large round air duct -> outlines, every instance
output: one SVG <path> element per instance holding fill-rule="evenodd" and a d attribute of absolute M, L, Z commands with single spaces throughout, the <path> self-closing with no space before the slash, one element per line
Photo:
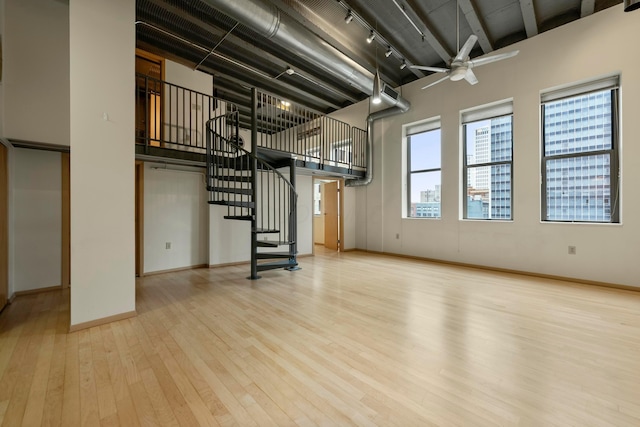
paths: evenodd
<path fill-rule="evenodd" d="M 640 8 L 640 0 L 624 0 L 624 10 L 625 12 L 629 12 L 637 9 Z"/>

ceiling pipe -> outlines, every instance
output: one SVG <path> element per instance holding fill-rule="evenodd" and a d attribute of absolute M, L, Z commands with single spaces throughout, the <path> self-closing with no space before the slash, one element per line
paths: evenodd
<path fill-rule="evenodd" d="M 294 50 L 298 56 L 330 75 L 337 76 L 367 95 L 373 95 L 374 75 L 362 67 L 353 60 L 320 38 L 294 19 L 283 13 L 273 4 L 260 0 L 202 0 L 207 4 L 257 32 L 270 40 L 275 44 L 286 49 Z M 367 144 L 366 148 L 367 166 L 365 177 L 361 179 L 347 180 L 345 185 L 353 187 L 369 185 L 373 178 L 373 124 L 376 120 L 407 112 L 412 105 L 398 93 L 386 84 L 382 83 L 381 97 L 384 102 L 390 104 L 389 108 L 370 114 L 367 118 Z"/>
<path fill-rule="evenodd" d="M 269 39 L 276 45 L 294 51 L 302 59 L 312 64 L 325 73 L 342 79 L 355 88 L 368 95 L 373 94 L 373 74 L 334 47 L 323 40 L 287 14 L 283 13 L 274 5 L 263 0 L 202 0 L 207 4 Z M 410 103 L 401 97 L 390 97 L 383 95 L 383 101 L 402 108 L 410 109 Z"/>
<path fill-rule="evenodd" d="M 372 113 L 367 117 L 367 132 L 366 155 L 366 163 L 368 166 L 364 177 L 359 179 L 351 179 L 345 181 L 345 185 L 349 187 L 359 187 L 369 185 L 373 179 L 373 136 L 374 138 L 373 126 L 375 121 L 407 112 L 409 108 L 405 108 L 398 106 L 396 106 Z"/>

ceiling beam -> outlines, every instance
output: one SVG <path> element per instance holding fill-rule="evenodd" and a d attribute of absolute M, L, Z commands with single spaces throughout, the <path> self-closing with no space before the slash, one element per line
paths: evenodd
<path fill-rule="evenodd" d="M 282 71 L 286 70 L 289 64 L 280 58 L 266 51 L 260 49 L 230 32 L 223 31 L 221 28 L 216 27 L 197 18 L 186 12 L 185 10 L 170 3 L 165 0 L 146 0 L 158 7 L 163 9 L 172 14 L 176 15 L 194 25 L 221 39 L 224 38 L 226 43 L 237 46 L 258 57 L 280 66 Z M 296 71 L 300 76 L 316 84 L 326 90 L 341 98 L 347 99 L 353 103 L 360 102 L 359 98 L 336 87 L 328 83 L 322 82 L 317 76 L 309 77 L 308 73 Z M 210 55 L 216 51 L 212 50 L 203 56 L 203 61 Z M 196 69 L 202 64 L 197 64 Z M 219 47 L 220 42 L 215 47 Z"/>
<path fill-rule="evenodd" d="M 464 15 L 473 32 L 478 38 L 478 42 L 484 53 L 488 53 L 494 50 L 481 19 L 476 11 L 472 0 L 459 0 L 460 8 Z"/>
<path fill-rule="evenodd" d="M 525 26 L 526 32 L 528 38 L 532 37 L 538 34 L 538 28 L 533 1 L 534 0 L 520 0 L 520 5 Z"/>
<path fill-rule="evenodd" d="M 446 64 L 453 56 L 453 53 L 446 48 L 437 34 L 418 14 L 409 3 L 399 0 L 392 0 L 395 5 L 405 17 L 410 25 L 415 29 L 434 50 Z"/>
<path fill-rule="evenodd" d="M 583 18 L 592 14 L 595 12 L 595 0 L 582 0 L 581 5 L 581 18 Z"/>

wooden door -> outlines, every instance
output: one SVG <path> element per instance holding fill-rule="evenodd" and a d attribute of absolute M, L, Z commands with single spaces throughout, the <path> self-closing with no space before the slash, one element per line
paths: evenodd
<path fill-rule="evenodd" d="M 0 143 L 0 311 L 6 305 L 8 298 L 8 154 L 7 149 L 4 145 Z"/>
<path fill-rule="evenodd" d="M 338 191 L 338 181 L 323 184 L 323 199 L 322 201 L 324 205 L 324 230 L 325 236 L 324 243 L 326 248 L 333 250 L 338 250 L 339 230 L 339 214 Z"/>

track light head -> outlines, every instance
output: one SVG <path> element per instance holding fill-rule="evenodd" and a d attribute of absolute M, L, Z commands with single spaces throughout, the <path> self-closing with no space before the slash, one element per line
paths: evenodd
<path fill-rule="evenodd" d="M 369 45 L 374 40 L 376 35 L 375 34 L 373 30 L 371 30 L 369 35 L 366 40 Z"/>
<path fill-rule="evenodd" d="M 349 24 L 353 19 L 354 18 L 352 13 L 351 10 L 349 10 L 344 20 L 346 24 Z"/>
<path fill-rule="evenodd" d="M 624 10 L 625 12 L 629 12 L 637 9 L 640 8 L 640 0 L 624 0 Z"/>
<path fill-rule="evenodd" d="M 406 68 L 407 66 L 406 62 L 407 61 L 403 60 L 400 66 L 401 71 L 402 70 Z"/>
<path fill-rule="evenodd" d="M 392 55 L 392 51 L 391 47 L 388 47 L 388 49 L 385 53 L 385 57 L 387 58 L 391 56 Z"/>

